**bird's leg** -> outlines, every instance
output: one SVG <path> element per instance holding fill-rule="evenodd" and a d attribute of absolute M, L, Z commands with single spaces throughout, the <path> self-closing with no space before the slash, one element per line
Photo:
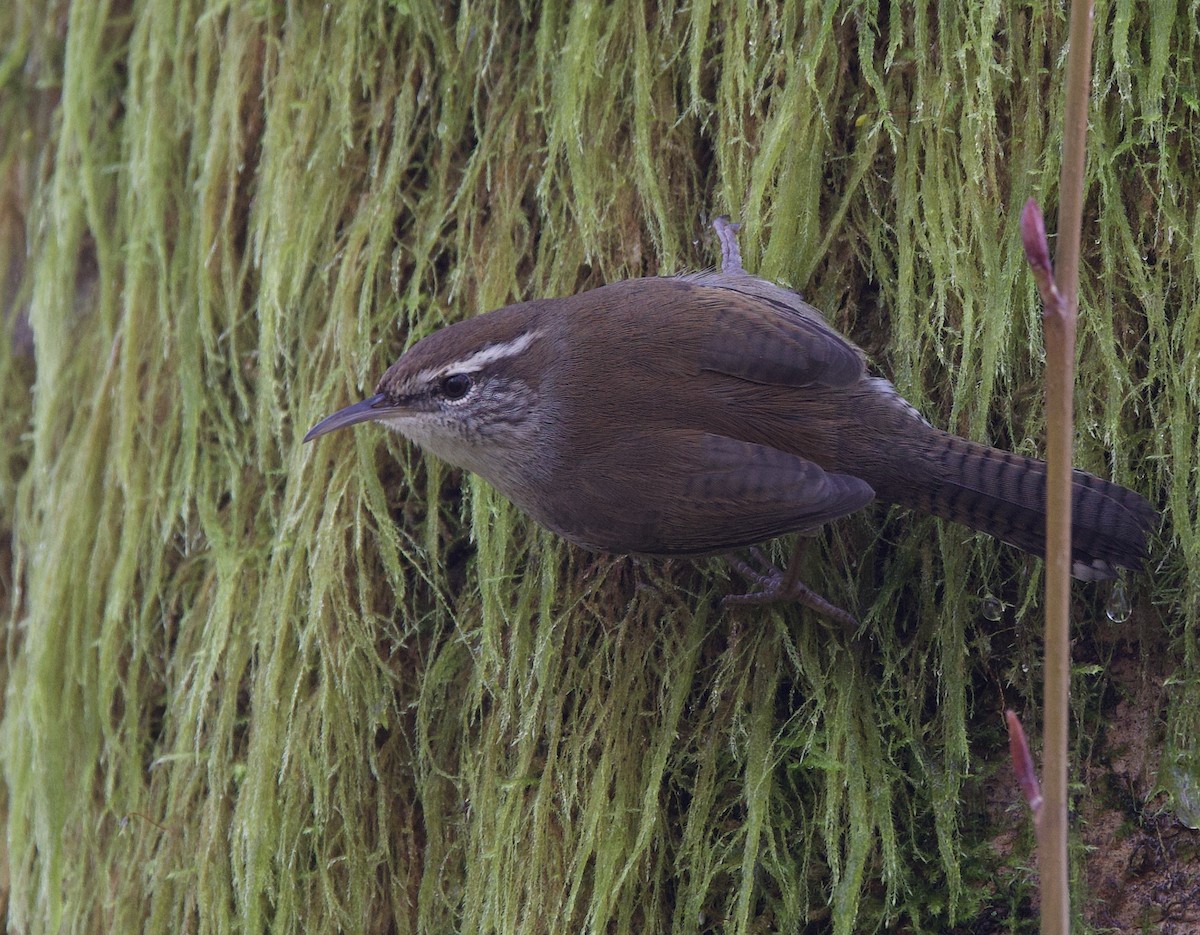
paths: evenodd
<path fill-rule="evenodd" d="M 833 604 L 804 584 L 799 578 L 801 559 L 807 539 L 802 537 L 798 540 L 785 572 L 781 571 L 771 563 L 758 547 L 750 549 L 751 555 L 759 565 L 759 570 L 736 556 L 728 556 L 727 560 L 734 569 L 750 581 L 758 589 L 744 594 L 726 596 L 721 603 L 725 606 L 738 606 L 770 603 L 778 601 L 796 601 L 824 616 L 852 629 L 857 628 L 858 622 L 854 616 Z"/>
<path fill-rule="evenodd" d="M 758 548 L 751 548 L 750 553 L 759 566 L 758 570 L 734 555 L 727 558 L 731 566 L 755 585 L 757 590 L 743 594 L 726 596 L 722 602 L 724 606 L 763 604 L 778 601 L 797 601 L 825 616 L 853 629 L 859 622 L 850 614 L 819 595 L 800 580 L 800 566 L 806 540 L 802 535 L 796 544 L 785 573 L 775 567 Z M 737 236 L 740 226 L 723 215 L 714 219 L 712 225 L 721 246 L 721 273 L 727 275 L 746 275 L 742 262 Z"/>
<path fill-rule="evenodd" d="M 742 265 L 740 249 L 736 235 L 742 225 L 731 222 L 728 216 L 723 215 L 716 218 L 712 224 L 721 246 L 721 274 L 744 274 L 745 270 Z"/>

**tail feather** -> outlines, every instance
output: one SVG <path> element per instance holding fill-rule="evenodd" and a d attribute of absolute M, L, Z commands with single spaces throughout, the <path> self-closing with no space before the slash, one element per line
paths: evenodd
<path fill-rule="evenodd" d="M 1046 463 L 995 449 L 931 429 L 936 436 L 916 449 L 896 455 L 904 463 L 877 482 L 867 477 L 881 499 L 925 511 L 994 536 L 1034 555 L 1045 556 Z M 1119 568 L 1140 569 L 1147 555 L 1147 537 L 1158 521 L 1158 514 L 1146 499 L 1135 492 L 1076 469 L 1072 485 L 1072 574 L 1079 579 L 1095 580 L 1115 577 Z"/>

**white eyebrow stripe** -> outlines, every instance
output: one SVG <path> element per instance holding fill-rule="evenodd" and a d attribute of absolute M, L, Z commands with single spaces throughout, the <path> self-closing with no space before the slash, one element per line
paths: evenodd
<path fill-rule="evenodd" d="M 448 373 L 475 373 L 494 362 L 520 354 L 542 335 L 541 329 L 534 329 L 523 333 L 510 341 L 490 345 L 465 358 L 444 366 L 423 371 L 417 377 L 418 384 Z"/>

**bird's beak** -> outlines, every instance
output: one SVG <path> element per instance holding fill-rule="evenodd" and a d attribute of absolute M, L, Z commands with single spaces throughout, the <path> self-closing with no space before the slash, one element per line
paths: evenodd
<path fill-rule="evenodd" d="M 384 394 L 378 394 L 362 401 L 343 408 L 323 419 L 311 428 L 304 437 L 303 441 L 308 442 L 338 429 L 377 418 L 385 414 L 391 409 Z"/>

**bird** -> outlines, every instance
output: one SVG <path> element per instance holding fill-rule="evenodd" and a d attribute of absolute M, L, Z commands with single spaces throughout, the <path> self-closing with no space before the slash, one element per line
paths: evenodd
<path fill-rule="evenodd" d="M 798 579 L 798 551 L 785 573 L 766 562 L 757 546 L 787 533 L 808 533 L 877 501 L 911 508 L 981 531 L 1030 554 L 1045 555 L 1046 464 L 935 429 L 884 377 L 869 371 L 865 353 L 796 293 L 744 270 L 735 225 L 723 216 L 713 223 L 721 248 L 720 269 L 618 281 L 570 296 L 524 301 L 447 326 L 418 341 L 386 370 L 372 395 L 321 420 L 304 435 L 305 443 L 359 422 L 378 421 L 451 465 L 477 473 L 542 526 L 588 551 L 645 556 L 726 555 L 758 588 L 730 602 L 794 600 L 845 623 L 856 619 Z M 1158 513 L 1141 494 L 1077 469 L 1072 475 L 1072 575 L 1083 580 L 1103 580 L 1142 566 Z M 734 554 L 747 547 L 761 562 L 758 570 Z"/>

